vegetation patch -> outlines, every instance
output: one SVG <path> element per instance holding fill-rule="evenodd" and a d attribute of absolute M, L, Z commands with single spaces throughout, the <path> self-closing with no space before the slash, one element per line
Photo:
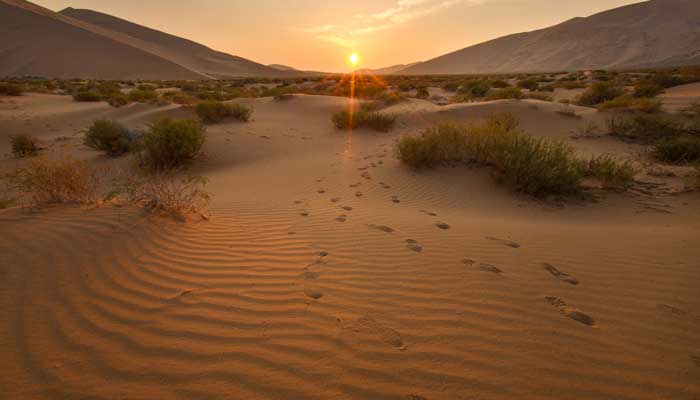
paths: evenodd
<path fill-rule="evenodd" d="M 18 134 L 10 137 L 12 150 L 13 155 L 18 158 L 37 155 L 41 149 L 38 144 L 37 140 L 34 136 L 27 134 Z"/>
<path fill-rule="evenodd" d="M 578 105 L 591 107 L 614 99 L 623 95 L 624 91 L 622 88 L 610 82 L 597 82 L 590 87 L 578 98 Z"/>
<path fill-rule="evenodd" d="M 153 123 L 144 135 L 141 156 L 143 163 L 157 170 L 165 170 L 174 168 L 196 157 L 200 152 L 205 140 L 205 129 L 199 121 L 193 120 L 178 120 L 166 118 Z"/>
<path fill-rule="evenodd" d="M 128 152 L 137 146 L 138 135 L 119 123 L 110 120 L 102 119 L 94 122 L 87 132 L 84 138 L 84 145 L 92 149 L 104 152 L 109 156 L 118 156 Z"/>
<path fill-rule="evenodd" d="M 69 159 L 61 160 L 50 160 L 43 158 L 38 158 L 29 161 L 25 166 L 7 175 L 6 179 L 10 189 L 18 193 L 21 197 L 30 199 L 33 205 L 41 205 L 57 203 L 75 203 L 82 204 L 93 203 L 96 199 L 99 181 L 97 171 L 86 162 Z"/>
<path fill-rule="evenodd" d="M 450 124 L 441 124 L 425 131 L 418 137 L 403 137 L 397 147 L 399 159 L 413 168 L 423 168 L 445 163 L 471 163 L 493 167 L 495 171 L 494 177 L 497 181 L 505 183 L 516 190 L 535 196 L 544 196 L 554 194 L 571 194 L 579 191 L 581 180 L 587 176 L 593 176 L 607 183 L 619 185 L 629 183 L 634 175 L 629 173 L 628 164 L 618 162 L 610 157 L 587 160 L 576 158 L 573 148 L 562 142 L 534 138 L 521 132 L 518 128 L 518 122 L 511 114 L 501 114 L 489 118 L 484 124 L 463 126 Z"/>
<path fill-rule="evenodd" d="M 0 82 L 0 95 L 9 96 L 21 96 L 23 93 L 23 88 L 21 85 L 13 83 L 4 83 Z"/>
<path fill-rule="evenodd" d="M 336 113 L 332 116 L 332 121 L 336 128 L 345 130 L 362 128 L 364 127 L 372 129 L 376 131 L 387 132 L 393 128 L 398 117 L 396 114 L 387 113 L 383 113 L 375 111 L 369 111 L 361 109 L 354 112 L 347 110 L 343 110 Z"/>
<path fill-rule="evenodd" d="M 250 120 L 253 112 L 252 108 L 239 104 L 226 104 L 219 101 L 204 101 L 197 104 L 195 110 L 200 119 L 205 123 L 216 123 L 228 118 L 234 118 L 240 121 L 246 122 Z"/>

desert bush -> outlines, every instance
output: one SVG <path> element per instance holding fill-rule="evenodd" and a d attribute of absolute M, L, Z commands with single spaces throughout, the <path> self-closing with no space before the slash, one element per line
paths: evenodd
<path fill-rule="evenodd" d="M 613 116 L 607 120 L 607 127 L 612 135 L 639 141 L 646 144 L 650 144 L 657 140 L 674 137 L 682 133 L 684 127 L 679 123 L 663 117 L 650 115 L 639 115 L 632 118 L 628 118 L 621 116 Z"/>
<path fill-rule="evenodd" d="M 623 89 L 609 82 L 597 82 L 587 89 L 578 99 L 578 104 L 584 106 L 594 106 L 614 99 L 623 95 L 624 93 Z"/>
<path fill-rule="evenodd" d="M 471 98 L 481 98 L 485 96 L 489 91 L 491 87 L 487 81 L 481 80 L 472 80 L 468 81 L 461 85 L 457 91 L 458 94 L 468 99 Z"/>
<path fill-rule="evenodd" d="M 72 94 L 74 101 L 79 102 L 97 102 L 101 101 L 101 95 L 97 91 L 91 90 L 79 90 Z"/>
<path fill-rule="evenodd" d="M 537 80 L 533 79 L 523 79 L 525 80 L 520 80 L 517 84 L 518 87 L 522 89 L 527 89 L 531 91 L 535 91 L 539 88 L 539 84 Z"/>
<path fill-rule="evenodd" d="M 494 89 L 490 90 L 486 97 L 487 100 L 512 99 L 519 99 L 523 98 L 523 93 L 519 88 L 515 87 L 507 87 L 509 88 L 498 89 Z"/>
<path fill-rule="evenodd" d="M 526 94 L 525 93 L 524 98 L 531 99 L 533 99 L 542 101 L 553 102 L 554 100 L 552 96 L 542 92 L 530 92 Z"/>
<path fill-rule="evenodd" d="M 216 123 L 230 117 L 234 118 L 240 121 L 249 121 L 253 111 L 252 108 L 239 104 L 227 104 L 216 101 L 207 101 L 198 103 L 195 110 L 201 120 L 206 123 Z"/>
<path fill-rule="evenodd" d="M 677 136 L 662 139 L 656 142 L 653 150 L 654 154 L 659 160 L 671 163 L 681 164 L 688 163 L 696 163 L 700 162 L 700 136 L 687 134 L 682 134 Z"/>
<path fill-rule="evenodd" d="M 166 118 L 158 121 L 151 125 L 143 138 L 143 151 L 141 155 L 143 163 L 157 170 L 164 170 L 173 168 L 197 156 L 201 150 L 205 139 L 205 129 L 199 121 L 193 120 L 178 120 Z"/>
<path fill-rule="evenodd" d="M 587 162 L 575 157 L 573 148 L 562 142 L 534 138 L 519 131 L 516 119 L 510 113 L 491 118 L 481 125 L 460 126 L 451 124 L 442 124 L 427 130 L 417 137 L 408 136 L 401 139 L 397 146 L 398 157 L 404 163 L 415 168 L 429 167 L 441 163 L 474 163 L 492 167 L 495 171 L 494 177 L 519 191 L 536 196 L 573 193 L 579 190 L 580 181 L 587 175 L 595 176 L 607 182 L 629 182 L 622 174 L 627 173 L 626 164 L 615 164 L 613 158 L 599 158 Z"/>
<path fill-rule="evenodd" d="M 348 110 L 343 110 L 333 114 L 332 119 L 334 125 L 339 129 L 356 129 L 364 127 L 367 127 L 376 131 L 385 132 L 391 131 L 398 117 L 396 114 L 382 113 L 374 111 L 369 111 L 361 109 L 352 113 Z"/>
<path fill-rule="evenodd" d="M 492 80 L 494 81 L 490 81 L 490 86 L 493 88 L 501 89 L 505 88 L 510 87 L 510 84 L 503 80 Z"/>
<path fill-rule="evenodd" d="M 418 87 L 417 90 L 416 97 L 420 99 L 427 99 L 430 95 L 428 90 L 427 87 Z"/>
<path fill-rule="evenodd" d="M 125 95 L 120 92 L 119 93 L 115 93 L 109 96 L 107 99 L 108 104 L 113 107 L 118 108 L 126 105 L 129 104 L 129 98 Z"/>
<path fill-rule="evenodd" d="M 682 77 L 665 73 L 658 73 L 651 77 L 650 82 L 660 86 L 665 89 L 685 84 L 686 82 Z"/>
<path fill-rule="evenodd" d="M 143 207 L 150 212 L 165 214 L 184 221 L 188 215 L 195 214 L 203 215 L 203 211 L 209 203 L 210 195 L 204 190 L 207 183 L 206 178 L 199 176 L 182 176 L 176 171 L 140 171 L 140 174 L 131 174 L 116 180 L 115 189 L 110 197 L 116 198 L 123 197 L 126 202 L 139 205 Z"/>
<path fill-rule="evenodd" d="M 12 154 L 16 157 L 22 157 L 33 156 L 37 154 L 40 150 L 37 139 L 31 135 L 27 134 L 18 134 L 10 137 L 12 150 Z"/>
<path fill-rule="evenodd" d="M 21 96 L 23 93 L 23 88 L 21 85 L 13 83 L 4 83 L 0 82 L 0 95 L 11 96 Z"/>
<path fill-rule="evenodd" d="M 586 171 L 586 175 L 594 177 L 602 182 L 605 187 L 628 187 L 633 181 L 638 170 L 631 161 L 620 161 L 614 157 L 608 154 L 601 155 L 593 157 L 587 161 Z"/>
<path fill-rule="evenodd" d="M 130 91 L 126 96 L 130 102 L 146 103 L 147 102 L 154 101 L 158 98 L 158 94 L 153 90 L 136 89 Z"/>
<path fill-rule="evenodd" d="M 274 100 L 279 101 L 286 101 L 291 100 L 295 98 L 295 95 L 290 93 L 281 93 L 274 96 Z"/>
<path fill-rule="evenodd" d="M 92 149 L 104 152 L 110 156 L 117 156 L 128 152 L 136 146 L 137 140 L 137 135 L 124 126 L 114 121 L 103 119 L 94 122 L 87 132 L 84 138 L 84 145 Z"/>
<path fill-rule="evenodd" d="M 10 188 L 21 196 L 30 199 L 34 205 L 40 205 L 56 203 L 93 203 L 96 199 L 99 181 L 97 171 L 85 162 L 70 159 L 58 160 L 50 160 L 43 158 L 30 160 L 23 168 L 18 169 L 7 176 L 7 180 Z"/>
<path fill-rule="evenodd" d="M 607 101 L 597 105 L 596 108 L 602 111 L 614 109 L 633 112 L 640 112 L 650 114 L 660 112 L 662 107 L 662 103 L 659 99 L 645 98 L 636 98 L 628 95 L 624 95 L 611 100 Z"/>
<path fill-rule="evenodd" d="M 634 87 L 633 97 L 638 98 L 652 98 L 657 96 L 662 93 L 663 93 L 664 89 L 663 87 L 657 84 L 650 82 L 642 81 L 637 83 Z"/>

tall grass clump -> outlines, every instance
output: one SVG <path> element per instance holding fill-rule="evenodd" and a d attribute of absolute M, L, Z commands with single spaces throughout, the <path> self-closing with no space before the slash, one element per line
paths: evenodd
<path fill-rule="evenodd" d="M 50 160 L 43 158 L 38 158 L 30 161 L 23 167 L 7 175 L 8 187 L 23 197 L 31 200 L 34 205 L 40 205 L 58 203 L 76 203 L 83 204 L 95 202 L 99 181 L 97 171 L 85 162 L 70 159 L 56 160 Z"/>
<path fill-rule="evenodd" d="M 624 94 L 623 89 L 612 83 L 608 82 L 596 82 L 583 93 L 581 95 L 578 100 L 578 105 L 585 106 L 594 106 L 614 99 Z"/>
<path fill-rule="evenodd" d="M 638 98 L 631 96 L 624 95 L 611 100 L 607 101 L 597 105 L 597 108 L 602 111 L 615 109 L 617 110 L 633 112 L 639 112 L 649 114 L 660 112 L 662 108 L 662 104 L 661 100 L 643 97 L 642 98 Z"/>
<path fill-rule="evenodd" d="M 398 117 L 396 114 L 384 113 L 360 109 L 354 112 L 347 110 L 343 110 L 333 114 L 332 121 L 336 128 L 345 130 L 350 129 L 356 129 L 365 127 L 382 132 L 389 132 L 393 127 Z"/>
<path fill-rule="evenodd" d="M 109 156 L 118 156 L 127 153 L 135 147 L 138 139 L 137 135 L 124 126 L 112 120 L 101 119 L 94 122 L 85 135 L 84 140 L 84 145 L 92 149 L 104 152 Z"/>
<path fill-rule="evenodd" d="M 628 172 L 623 165 L 614 164 L 615 160 L 610 159 L 605 170 L 602 166 L 604 159 L 589 162 L 576 157 L 572 147 L 562 142 L 535 138 L 521 132 L 518 127 L 518 121 L 510 114 L 501 114 L 490 118 L 482 125 L 467 125 L 441 124 L 425 131 L 418 137 L 405 137 L 400 140 L 397 147 L 398 156 L 401 161 L 414 168 L 423 168 L 445 163 L 471 163 L 493 167 L 495 179 L 508 185 L 518 191 L 537 196 L 544 196 L 554 194 L 570 194 L 578 191 L 582 179 L 590 174 L 608 182 L 629 182 L 631 177 L 621 174 Z"/>
<path fill-rule="evenodd" d="M 655 143 L 653 153 L 659 160 L 671 163 L 679 164 L 692 163 L 696 163 L 700 162 L 700 136 L 687 134 L 683 134 L 676 136 L 662 139 Z"/>
<path fill-rule="evenodd" d="M 91 90 L 79 90 L 72 94 L 74 101 L 79 102 L 97 102 L 101 101 L 101 95 L 97 91 Z"/>
<path fill-rule="evenodd" d="M 13 155 L 18 158 L 37 155 L 40 150 L 37 139 L 33 136 L 28 134 L 18 134 L 10 137 L 12 150 Z"/>
<path fill-rule="evenodd" d="M 178 120 L 166 118 L 158 121 L 151 125 L 143 137 L 142 152 L 141 156 L 143 163 L 157 170 L 166 170 L 176 167 L 197 156 L 200 152 L 205 140 L 205 129 L 199 121 L 193 120 Z"/>
<path fill-rule="evenodd" d="M 506 88 L 498 89 L 494 89 L 490 90 L 486 96 L 487 100 L 514 99 L 523 99 L 523 94 L 520 88 L 514 87 L 508 87 Z"/>
<path fill-rule="evenodd" d="M 205 101 L 197 104 L 195 111 L 201 120 L 205 123 L 215 123 L 220 122 L 227 118 L 234 118 L 240 121 L 246 122 L 250 120 L 253 112 L 252 108 L 239 104 L 226 104 L 219 101 Z"/>
<path fill-rule="evenodd" d="M 23 88 L 21 85 L 12 83 L 1 83 L 0 81 L 0 95 L 9 96 L 21 96 L 23 93 Z"/>
<path fill-rule="evenodd" d="M 593 177 L 601 181 L 604 186 L 609 187 L 627 187 L 633 180 L 638 170 L 630 160 L 620 161 L 616 158 L 608 154 L 603 155 L 595 156 L 587 161 L 586 175 Z"/>

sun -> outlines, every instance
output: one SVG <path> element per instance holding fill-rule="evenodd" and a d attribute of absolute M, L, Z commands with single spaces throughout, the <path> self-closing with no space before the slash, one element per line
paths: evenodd
<path fill-rule="evenodd" d="M 352 53 L 349 57 L 349 61 L 352 66 L 356 66 L 359 61 L 359 56 L 356 54 L 358 53 Z"/>

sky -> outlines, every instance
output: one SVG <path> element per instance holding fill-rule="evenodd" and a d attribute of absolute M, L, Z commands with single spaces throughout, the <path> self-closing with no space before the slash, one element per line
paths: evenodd
<path fill-rule="evenodd" d="M 641 0 L 333 0 L 31 0 L 38 4 L 56 11 L 67 7 L 92 9 L 199 42 L 214 49 L 243 57 L 264 64 L 285 64 L 299 69 L 329 72 L 343 72 L 352 69 L 347 59 L 351 53 L 358 53 L 360 68 L 377 68 L 426 60 L 485 41 L 509 34 L 544 28 L 577 17 L 583 17 L 624 5 L 636 3 Z"/>

